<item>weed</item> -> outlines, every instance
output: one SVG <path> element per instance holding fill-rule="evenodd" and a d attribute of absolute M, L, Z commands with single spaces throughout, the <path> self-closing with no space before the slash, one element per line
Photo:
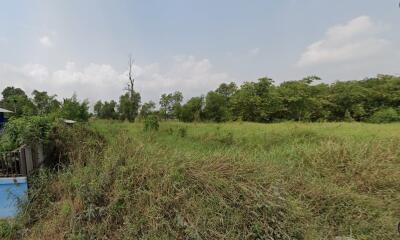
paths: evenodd
<path fill-rule="evenodd" d="M 183 127 L 180 127 L 178 130 L 178 135 L 182 138 L 186 137 L 187 135 L 187 128 Z"/>
<path fill-rule="evenodd" d="M 147 131 L 158 131 L 159 129 L 159 124 L 158 117 L 155 115 L 150 115 L 146 117 L 144 123 L 144 130 Z"/>
<path fill-rule="evenodd" d="M 258 124 L 242 122 L 219 125 L 199 123 L 195 125 L 172 122 L 163 122 L 163 131 L 152 134 L 143 133 L 143 124 L 117 123 L 111 125 L 106 121 L 96 121 L 90 124 L 96 133 L 84 126 L 55 130 L 57 145 L 66 159 L 65 166 L 57 171 L 40 171 L 33 177 L 28 202 L 22 206 L 20 215 L 14 223 L 0 227 L 6 238 L 55 239 L 65 238 L 74 239 L 102 238 L 111 239 L 334 239 L 338 236 L 351 236 L 356 239 L 394 239 L 398 236 L 393 226 L 397 223 L 400 210 L 398 204 L 400 188 L 399 149 L 399 124 L 382 125 L 350 123 L 324 123 L 304 124 L 296 123 Z"/>

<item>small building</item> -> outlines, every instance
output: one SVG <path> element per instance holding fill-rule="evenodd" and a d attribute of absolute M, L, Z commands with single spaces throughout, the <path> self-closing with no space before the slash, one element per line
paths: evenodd
<path fill-rule="evenodd" d="M 13 112 L 6 109 L 0 108 L 0 129 L 2 128 L 6 121 L 5 114 L 6 113 L 11 113 Z"/>

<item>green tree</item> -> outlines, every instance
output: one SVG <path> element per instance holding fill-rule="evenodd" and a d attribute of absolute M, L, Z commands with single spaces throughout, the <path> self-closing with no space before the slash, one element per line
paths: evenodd
<path fill-rule="evenodd" d="M 282 108 L 281 101 L 274 85 L 272 79 L 265 77 L 259 79 L 258 82 L 248 82 L 244 83 L 241 87 L 232 97 L 231 101 L 234 118 L 238 118 L 246 121 L 269 122 L 273 121 L 275 117 Z"/>
<path fill-rule="evenodd" d="M 227 99 L 228 99 L 234 95 L 238 89 L 237 85 L 233 82 L 232 82 L 228 84 L 224 83 L 220 84 L 220 86 L 214 91 L 217 93 L 223 96 Z"/>
<path fill-rule="evenodd" d="M 204 111 L 204 117 L 209 120 L 217 121 L 218 122 L 230 120 L 232 118 L 232 114 L 231 97 L 236 93 L 238 89 L 235 83 L 232 82 L 228 84 L 223 83 L 214 91 L 209 92 L 206 97 L 206 105 Z"/>
<path fill-rule="evenodd" d="M 279 87 L 279 93 L 281 97 L 284 107 L 284 118 L 299 121 L 304 120 L 308 121 L 317 119 L 322 114 L 317 111 L 324 107 L 318 105 L 322 104 L 319 98 L 319 93 L 315 87 L 310 85 L 316 80 L 320 80 L 320 78 L 315 76 L 310 76 L 297 81 L 289 81 L 282 83 Z"/>
<path fill-rule="evenodd" d="M 8 109 L 14 112 L 14 114 L 13 115 L 18 117 L 21 116 L 26 115 L 26 116 L 30 115 L 34 115 L 38 112 L 37 111 L 36 107 L 23 90 L 19 88 L 10 87 L 6 87 L 2 92 L 3 99 L 0 102 L 0 106 L 4 108 Z"/>
<path fill-rule="evenodd" d="M 202 97 L 192 97 L 187 103 L 183 105 L 179 116 L 179 120 L 186 122 L 200 121 L 202 118 L 202 111 L 204 103 L 204 98 Z"/>
<path fill-rule="evenodd" d="M 331 86 L 331 90 L 330 99 L 333 104 L 332 111 L 334 118 L 331 120 L 344 120 L 345 118 L 346 111 L 348 111 L 354 120 L 359 121 L 365 119 L 365 106 L 367 106 L 368 99 L 370 95 L 370 90 L 364 87 L 357 81 L 349 81 L 347 82 L 336 82 Z"/>
<path fill-rule="evenodd" d="M 102 112 L 103 104 L 101 100 L 99 100 L 95 103 L 94 108 L 94 113 L 96 117 L 101 118 Z"/>
<path fill-rule="evenodd" d="M 204 111 L 204 115 L 206 119 L 213 121 L 219 122 L 226 121 L 230 119 L 230 114 L 228 106 L 228 98 L 223 95 L 219 93 L 212 91 L 211 91 L 207 94 L 206 98 L 206 102 Z"/>
<path fill-rule="evenodd" d="M 116 119 L 118 118 L 118 114 L 116 110 L 117 106 L 117 103 L 113 100 L 112 100 L 109 102 L 105 101 L 103 105 L 102 104 L 101 113 L 101 117 L 105 119 Z"/>
<path fill-rule="evenodd" d="M 120 96 L 118 109 L 119 115 L 121 120 L 127 120 L 131 122 L 133 122 L 137 116 L 140 105 L 141 98 L 139 93 L 135 92 L 134 92 L 132 96 L 129 92 L 125 94 L 121 96 Z"/>
<path fill-rule="evenodd" d="M 370 122 L 377 123 L 387 123 L 400 121 L 400 114 L 393 108 L 384 108 L 386 109 L 381 109 L 377 111 L 373 114 L 369 120 Z"/>
<path fill-rule="evenodd" d="M 141 118 L 145 118 L 151 114 L 154 113 L 156 106 L 155 102 L 151 101 L 144 103 L 141 108 L 139 114 Z"/>
<path fill-rule="evenodd" d="M 33 102 L 35 105 L 37 109 L 38 114 L 42 115 L 43 114 L 48 114 L 53 112 L 57 112 L 60 109 L 61 103 L 56 99 L 57 95 L 51 95 L 50 97 L 46 91 L 41 91 L 35 90 L 32 92 L 33 98 Z"/>
<path fill-rule="evenodd" d="M 89 112 L 89 102 L 86 100 L 79 102 L 75 93 L 71 98 L 67 98 L 63 100 L 62 106 L 60 112 L 60 117 L 67 119 L 78 121 L 86 121 L 88 120 L 90 115 Z"/>
<path fill-rule="evenodd" d="M 181 110 L 181 105 L 183 98 L 183 96 L 181 92 L 177 91 L 176 92 L 168 94 L 162 94 L 159 102 L 160 106 L 160 113 L 164 119 L 169 119 L 178 118 L 180 110 Z"/>

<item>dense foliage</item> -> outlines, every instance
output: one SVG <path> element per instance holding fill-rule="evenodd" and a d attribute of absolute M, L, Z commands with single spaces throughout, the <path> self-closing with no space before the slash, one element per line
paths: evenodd
<path fill-rule="evenodd" d="M 218 89 L 209 92 L 205 98 L 192 98 L 185 104 L 171 109 L 169 116 L 176 116 L 179 120 L 187 122 L 201 120 L 220 122 L 234 120 L 239 120 L 261 122 L 272 122 L 289 120 L 300 121 L 357 121 L 388 122 L 399 121 L 400 99 L 400 77 L 385 75 L 378 75 L 377 77 L 356 81 L 336 82 L 332 84 L 319 83 L 319 78 L 314 76 L 308 77 L 301 80 L 284 82 L 276 86 L 271 78 L 262 78 L 255 82 L 246 82 L 238 88 L 234 83 L 220 85 Z"/>
<path fill-rule="evenodd" d="M 0 153 L 5 151 L 9 151 L 14 150 L 24 144 L 28 144 L 31 145 L 39 143 L 45 143 L 48 139 L 48 135 L 52 125 L 53 121 L 50 117 L 44 116 L 26 116 L 18 118 L 13 118 L 6 124 L 4 129 L 0 137 Z"/>
<path fill-rule="evenodd" d="M 239 87 L 234 83 L 223 83 L 216 90 L 208 92 L 205 96 L 193 97 L 183 104 L 183 94 L 179 91 L 161 95 L 158 111 L 155 103 L 151 101 L 141 105 L 141 95 L 133 89 L 120 96 L 119 102 L 114 101 L 96 102 L 94 106 L 94 117 L 106 119 L 116 119 L 132 121 L 136 119 L 144 119 L 148 116 L 154 114 L 158 115 L 160 119 L 177 119 L 184 122 L 205 121 L 223 122 L 240 120 L 258 122 L 301 121 L 361 121 L 379 123 L 399 121 L 400 101 L 400 77 L 388 75 L 378 75 L 377 77 L 351 81 L 338 81 L 331 84 L 321 83 L 319 77 L 311 76 L 303 79 L 275 84 L 272 79 L 264 77 L 255 82 L 245 82 Z M 60 102 L 56 99 L 56 95 L 50 96 L 45 92 L 34 91 L 32 100 L 20 88 L 8 87 L 3 92 L 3 98 L 0 102 L 0 106 L 15 111 L 15 116 L 43 114 L 52 114 L 65 118 L 81 121 L 85 121 L 90 117 L 89 110 L 89 105 L 87 101 L 79 102 L 75 95 Z"/>
<path fill-rule="evenodd" d="M 160 99 L 160 110 L 152 113 L 158 113 L 162 119 L 177 119 L 184 122 L 205 121 L 223 122 L 240 120 L 258 122 L 301 121 L 362 121 L 380 123 L 399 121 L 400 112 L 400 77 L 385 75 L 378 75 L 377 77 L 356 81 L 338 81 L 331 84 L 321 83 L 319 77 L 312 76 L 299 80 L 284 82 L 278 85 L 270 78 L 261 78 L 254 82 L 245 82 L 239 87 L 234 83 L 223 83 L 214 91 L 208 92 L 206 96 L 194 97 L 190 99 L 184 104 L 182 103 L 183 97 L 181 91 L 162 95 Z M 143 113 L 149 114 L 148 106 Z"/>
<path fill-rule="evenodd" d="M 87 100 L 80 102 L 75 94 L 70 98 L 66 98 L 61 102 L 56 99 L 56 95 L 48 95 L 48 93 L 44 91 L 43 92 L 35 90 L 32 93 L 32 98 L 29 98 L 25 92 L 21 88 L 7 87 L 2 91 L 2 99 L 0 102 L 0 107 L 13 111 L 13 113 L 8 115 L 9 117 L 36 116 L 42 116 L 49 115 L 53 117 L 58 117 L 80 121 L 87 121 L 90 115 L 89 112 L 89 103 Z"/>
<path fill-rule="evenodd" d="M 150 115 L 146 117 L 144 121 L 144 130 L 147 131 L 158 131 L 159 129 L 159 124 L 158 117 L 155 115 Z"/>

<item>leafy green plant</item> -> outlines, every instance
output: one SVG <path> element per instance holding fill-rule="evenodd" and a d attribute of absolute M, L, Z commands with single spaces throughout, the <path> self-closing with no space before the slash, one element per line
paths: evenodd
<path fill-rule="evenodd" d="M 180 127 L 178 130 L 178 135 L 182 138 L 186 137 L 187 135 L 187 128 L 183 127 Z"/>
<path fill-rule="evenodd" d="M 377 111 L 371 116 L 370 121 L 370 122 L 375 123 L 388 123 L 393 122 L 400 121 L 400 115 L 395 109 L 391 108 L 385 108 L 387 109 L 382 109 Z"/>
<path fill-rule="evenodd" d="M 146 117 L 144 123 L 144 130 L 147 131 L 158 131 L 159 129 L 159 123 L 158 119 L 156 115 L 150 115 Z"/>
<path fill-rule="evenodd" d="M 344 120 L 346 122 L 350 122 L 354 121 L 353 117 L 351 115 L 350 111 L 348 110 L 345 111 Z"/>
<path fill-rule="evenodd" d="M 229 132 L 223 135 L 218 138 L 218 141 L 225 145 L 232 145 L 234 143 L 234 139 L 233 134 L 232 132 Z"/>
<path fill-rule="evenodd" d="M 16 118 L 12 118 L 6 125 L 3 133 L 0 139 L 0 151 L 8 151 L 13 150 L 24 144 L 30 144 L 43 143 L 47 142 L 49 132 L 52 126 L 52 119 L 46 116 L 26 116 L 24 117 Z"/>

